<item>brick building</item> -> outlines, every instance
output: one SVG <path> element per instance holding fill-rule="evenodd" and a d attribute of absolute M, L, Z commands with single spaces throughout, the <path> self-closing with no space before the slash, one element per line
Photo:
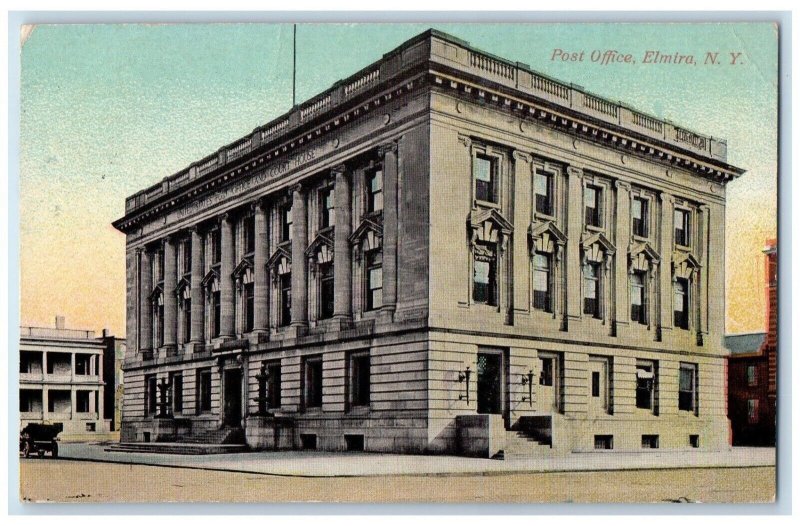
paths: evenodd
<path fill-rule="evenodd" d="M 767 241 L 764 251 L 766 263 L 765 267 L 766 315 L 766 333 L 756 333 L 729 335 L 725 337 L 725 343 L 730 352 L 728 372 L 728 414 L 732 425 L 732 445 L 775 445 L 776 433 L 776 417 L 777 327 L 777 242 L 773 239 Z"/>
<path fill-rule="evenodd" d="M 555 450 L 724 447 L 729 428 L 725 412 L 724 285 L 724 184 L 744 172 L 726 163 L 727 144 L 630 109 L 480 51 L 451 36 L 431 30 L 412 39 L 354 75 L 239 140 L 126 199 L 126 215 L 113 224 L 127 236 L 127 346 L 122 441 L 172 440 L 222 429 L 220 441 L 242 433 L 251 446 L 492 455 L 540 444 Z"/>

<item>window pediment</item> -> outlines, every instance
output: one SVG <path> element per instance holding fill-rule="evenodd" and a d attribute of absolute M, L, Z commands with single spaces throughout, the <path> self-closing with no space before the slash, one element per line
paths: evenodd
<path fill-rule="evenodd" d="M 602 232 L 596 232 L 584 235 L 580 243 L 583 251 L 584 262 L 601 263 L 604 261 L 608 264 L 610 263 L 610 258 L 616 251 L 615 247 Z"/>
<path fill-rule="evenodd" d="M 499 244 L 500 248 L 504 249 L 513 230 L 512 224 L 508 221 L 496 209 L 483 209 L 471 212 L 468 221 L 468 233 L 470 237 L 470 242 L 475 246 L 478 242 L 490 244 Z"/>
<path fill-rule="evenodd" d="M 532 223 L 529 228 L 529 234 L 531 241 L 531 253 L 538 252 L 550 254 L 555 254 L 559 257 L 562 249 L 568 239 L 552 221 L 546 221 L 544 222 Z"/>
<path fill-rule="evenodd" d="M 682 251 L 674 251 L 672 259 L 673 277 L 676 278 L 691 279 L 696 271 L 698 271 L 701 266 L 695 257 L 691 253 Z"/>
<path fill-rule="evenodd" d="M 219 290 L 219 273 L 216 268 L 212 268 L 204 277 L 201 282 L 202 288 L 211 292 L 215 292 Z"/>
<path fill-rule="evenodd" d="M 163 294 L 164 292 L 162 284 L 157 284 L 153 289 L 149 297 L 150 301 L 154 303 L 159 302 L 159 304 L 163 303 Z"/>
<path fill-rule="evenodd" d="M 179 280 L 176 289 L 176 293 L 178 297 L 182 297 L 186 298 L 189 293 L 191 289 L 191 285 L 189 280 L 184 277 Z"/>
<path fill-rule="evenodd" d="M 641 271 L 645 272 L 651 270 L 660 263 L 660 256 L 652 247 L 649 242 L 643 242 L 639 243 L 635 243 L 629 251 L 630 267 L 631 271 Z"/>
<path fill-rule="evenodd" d="M 318 233 L 305 252 L 306 257 L 320 264 L 333 262 L 334 252 L 333 230 L 327 231 Z"/>
<path fill-rule="evenodd" d="M 252 273 L 253 266 L 253 262 L 252 258 L 243 258 L 236 266 L 232 272 L 232 276 L 236 279 L 240 279 L 244 277 L 248 272 Z"/>
<path fill-rule="evenodd" d="M 350 236 L 349 240 L 352 245 L 361 246 L 362 250 L 365 252 L 381 248 L 382 244 L 383 227 L 382 222 L 382 216 L 368 217 L 363 218 L 360 224 Z"/>
<path fill-rule="evenodd" d="M 272 270 L 275 277 L 286 274 L 291 273 L 291 252 L 283 246 L 279 246 L 273 253 L 267 261 L 266 266 Z"/>

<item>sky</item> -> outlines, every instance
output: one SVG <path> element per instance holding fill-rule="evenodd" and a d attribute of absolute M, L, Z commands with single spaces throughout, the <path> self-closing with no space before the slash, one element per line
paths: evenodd
<path fill-rule="evenodd" d="M 56 314 L 66 316 L 67 327 L 95 330 L 106 328 L 119 337 L 125 337 L 125 238 L 110 225 L 124 214 L 124 198 L 180 170 L 287 111 L 292 105 L 292 25 L 260 24 L 114 25 L 37 25 L 22 46 L 20 90 L 20 324 L 52 327 Z M 763 331 L 765 302 L 762 248 L 767 238 L 777 237 L 777 30 L 772 24 L 572 24 L 436 24 L 432 26 L 503 58 L 528 64 L 531 68 L 648 113 L 728 141 L 728 162 L 748 172 L 727 186 L 726 247 L 726 333 Z M 299 24 L 297 30 L 297 102 L 303 102 L 374 61 L 431 25 L 427 24 Z M 715 66 L 641 63 L 641 57 L 649 50 L 695 56 L 701 64 L 707 52 L 718 52 L 725 62 Z M 590 59 L 592 50 L 632 53 L 637 64 L 601 64 Z M 568 53 L 584 51 L 584 61 L 552 60 L 556 48 Z M 730 52 L 741 53 L 736 65 L 729 65 Z"/>

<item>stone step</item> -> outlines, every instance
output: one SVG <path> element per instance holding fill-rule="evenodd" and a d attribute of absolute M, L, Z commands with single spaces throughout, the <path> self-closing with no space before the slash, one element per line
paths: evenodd
<path fill-rule="evenodd" d="M 198 444 L 158 442 L 138 442 L 136 443 L 124 443 L 114 444 L 103 450 L 108 452 L 131 453 L 175 454 L 184 455 L 200 455 L 233 453 L 247 451 L 248 447 L 244 444 Z"/>

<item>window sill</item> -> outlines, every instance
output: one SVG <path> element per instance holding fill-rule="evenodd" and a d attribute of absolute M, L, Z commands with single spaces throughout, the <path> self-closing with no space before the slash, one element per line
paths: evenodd
<path fill-rule="evenodd" d="M 588 231 L 595 232 L 601 232 L 601 233 L 605 231 L 605 228 L 601 226 L 592 225 L 586 224 L 584 228 Z"/>
<path fill-rule="evenodd" d="M 691 252 L 692 248 L 688 245 L 684 245 L 676 243 L 674 243 L 674 246 L 676 250 L 678 250 L 686 252 Z"/>
<path fill-rule="evenodd" d="M 649 236 L 647 235 L 643 236 L 636 234 L 632 234 L 632 238 L 634 241 L 643 242 L 648 242 L 649 240 Z"/>
<path fill-rule="evenodd" d="M 537 211 L 534 213 L 534 217 L 536 220 L 545 221 L 556 221 L 556 216 Z"/>
<path fill-rule="evenodd" d="M 475 199 L 473 208 L 490 208 L 499 210 L 501 207 L 499 203 L 497 203 L 486 201 Z"/>

